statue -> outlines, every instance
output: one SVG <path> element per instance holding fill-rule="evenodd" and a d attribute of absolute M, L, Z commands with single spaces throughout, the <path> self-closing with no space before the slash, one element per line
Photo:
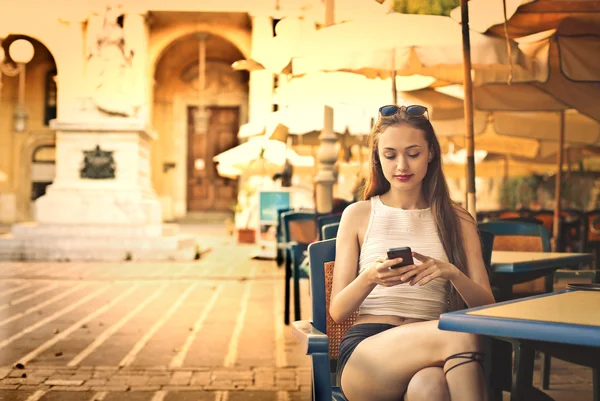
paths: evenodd
<path fill-rule="evenodd" d="M 140 106 L 135 104 L 134 88 L 132 76 L 132 60 L 135 52 L 127 45 L 126 31 L 119 22 L 119 14 L 114 7 L 107 6 L 103 17 L 97 16 L 90 18 L 88 22 L 88 78 L 91 86 L 92 100 L 98 110 L 109 115 L 124 117 L 135 117 Z"/>

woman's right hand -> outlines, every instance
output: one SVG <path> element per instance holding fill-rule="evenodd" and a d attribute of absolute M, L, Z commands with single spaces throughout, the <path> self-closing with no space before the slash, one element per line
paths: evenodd
<path fill-rule="evenodd" d="M 378 257 L 369 268 L 367 271 L 368 278 L 370 283 L 380 285 L 387 287 L 391 287 L 396 285 L 406 283 L 402 280 L 402 276 L 406 273 L 415 269 L 416 267 L 414 264 L 405 266 L 398 268 L 390 268 L 404 260 L 402 258 L 390 259 Z"/>

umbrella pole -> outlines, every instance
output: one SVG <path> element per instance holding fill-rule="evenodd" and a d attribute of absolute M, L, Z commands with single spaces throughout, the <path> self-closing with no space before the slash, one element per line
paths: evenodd
<path fill-rule="evenodd" d="M 464 83 L 464 97 L 465 119 L 466 128 L 465 137 L 467 152 L 466 174 L 467 178 L 466 208 L 475 220 L 476 219 L 475 178 L 474 147 L 473 105 L 473 101 L 471 71 L 470 41 L 469 29 L 468 6 L 467 0 L 461 0 L 460 4 L 461 8 L 462 33 L 463 51 Z"/>
<path fill-rule="evenodd" d="M 508 155 L 504 155 L 504 172 L 503 181 L 505 189 L 504 194 L 504 196 L 502 208 L 504 209 L 508 208 L 509 200 L 508 188 L 509 178 L 509 157 Z"/>
<path fill-rule="evenodd" d="M 396 79 L 395 58 L 395 49 L 393 49 L 392 52 L 392 66 L 391 70 L 392 88 L 392 95 L 393 103 L 394 105 L 398 105 L 397 92 Z"/>
<path fill-rule="evenodd" d="M 555 202 L 553 228 L 554 250 L 557 251 L 560 238 L 559 238 L 561 230 L 560 229 L 561 201 L 562 164 L 563 164 L 564 139 L 565 131 L 565 116 L 564 111 L 560 111 L 560 118 L 559 150 L 557 154 L 557 168 L 555 188 Z"/>

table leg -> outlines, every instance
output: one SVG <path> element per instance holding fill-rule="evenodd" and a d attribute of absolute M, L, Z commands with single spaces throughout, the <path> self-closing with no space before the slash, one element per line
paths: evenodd
<path fill-rule="evenodd" d="M 515 352 L 513 372 L 511 394 L 510 401 L 524 401 L 532 386 L 533 379 L 534 357 L 534 350 L 520 342 L 514 342 L 514 348 Z"/>
<path fill-rule="evenodd" d="M 482 337 L 485 355 L 484 364 L 484 373 L 486 381 L 489 401 L 502 401 L 502 390 L 510 391 L 511 387 L 512 351 L 512 343 L 494 338 L 484 336 Z"/>
<path fill-rule="evenodd" d="M 598 366 L 593 369 L 593 401 L 600 401 L 600 366 Z"/>

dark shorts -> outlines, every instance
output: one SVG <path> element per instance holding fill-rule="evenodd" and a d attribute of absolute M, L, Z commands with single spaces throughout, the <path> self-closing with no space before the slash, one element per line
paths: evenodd
<path fill-rule="evenodd" d="M 337 362 L 337 384 L 341 389 L 341 375 L 346 363 L 355 349 L 359 344 L 361 342 L 367 338 L 392 328 L 396 327 L 395 325 L 378 323 L 365 323 L 352 326 L 345 333 L 340 343 L 339 350 L 339 354 Z"/>

